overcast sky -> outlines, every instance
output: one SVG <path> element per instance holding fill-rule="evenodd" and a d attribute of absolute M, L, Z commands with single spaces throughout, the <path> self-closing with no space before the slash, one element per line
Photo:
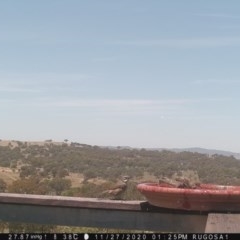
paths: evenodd
<path fill-rule="evenodd" d="M 240 2 L 236 0 L 230 3 L 226 1 L 154 1 L 124 0 L 118 1 L 102 0 L 74 1 L 52 0 L 30 1 L 1 1 L 0 6 L 0 120 L 1 132 L 0 139 L 33 141 L 51 139 L 62 142 L 66 137 L 70 141 L 95 145 L 172 148 L 179 147 L 201 147 L 240 152 L 240 26 Z"/>

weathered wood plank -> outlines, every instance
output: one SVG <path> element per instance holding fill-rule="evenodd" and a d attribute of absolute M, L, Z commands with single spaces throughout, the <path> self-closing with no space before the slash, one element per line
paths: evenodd
<path fill-rule="evenodd" d="M 221 213 L 215 214 L 217 213 L 211 213 L 208 215 L 205 232 L 208 233 L 240 233 L 240 214 L 225 214 Z"/>

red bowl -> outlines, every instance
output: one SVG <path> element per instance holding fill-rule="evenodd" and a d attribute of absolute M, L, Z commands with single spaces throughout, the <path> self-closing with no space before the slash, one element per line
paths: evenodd
<path fill-rule="evenodd" d="M 227 186 L 208 184 L 201 184 L 198 188 L 194 189 L 187 188 L 177 188 L 167 184 L 147 183 L 142 183 L 137 185 L 137 189 L 145 196 L 150 204 L 154 206 L 166 208 L 186 210 L 209 211 L 221 211 L 236 212 L 240 212 L 240 186 Z"/>

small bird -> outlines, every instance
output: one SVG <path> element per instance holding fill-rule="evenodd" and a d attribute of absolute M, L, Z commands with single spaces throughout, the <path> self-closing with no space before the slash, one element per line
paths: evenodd
<path fill-rule="evenodd" d="M 198 188 L 200 185 L 200 183 L 192 181 L 190 179 L 182 177 L 178 177 L 174 179 L 165 177 L 161 177 L 159 180 L 159 185 L 167 187 L 184 188 L 188 188 L 193 189 Z"/>
<path fill-rule="evenodd" d="M 120 180 L 115 186 L 110 189 L 103 191 L 101 194 L 102 197 L 109 197 L 109 198 L 114 200 L 119 199 L 120 199 L 121 194 L 126 190 L 127 186 L 127 182 L 129 181 L 130 177 L 128 176 L 123 176 Z"/>

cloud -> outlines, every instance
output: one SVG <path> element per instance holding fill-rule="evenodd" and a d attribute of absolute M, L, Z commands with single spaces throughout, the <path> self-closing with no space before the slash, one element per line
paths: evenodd
<path fill-rule="evenodd" d="M 5 23 L 5 28 L 2 29 L 0 37 L 0 42 L 6 43 L 9 44 L 15 43 L 20 44 L 30 43 L 36 45 L 59 45 L 65 44 L 70 42 L 74 44 L 78 42 L 76 38 L 76 37 L 66 34 L 64 35 L 59 32 L 59 33 L 52 31 L 48 31 L 45 29 L 44 33 L 40 30 L 36 30 L 36 28 L 33 29 L 29 31 L 21 28 L 17 29 L 13 29 L 6 27 L 7 26 Z"/>
<path fill-rule="evenodd" d="M 92 75 L 75 73 L 69 73 L 71 74 L 63 73 L 64 74 L 58 73 L 33 73 L 35 74 L 27 73 L 22 73 L 16 74 L 18 73 L 12 74 L 0 73 L 0 93 L 17 93 L 21 94 L 28 93 L 34 93 L 45 94 L 51 91 L 57 92 L 55 91 L 70 92 L 75 91 L 77 86 L 81 85 L 83 82 L 87 82 L 93 78 Z M 79 92 L 79 87 L 78 90 Z"/>
<path fill-rule="evenodd" d="M 43 83 L 56 82 L 58 83 L 65 80 L 66 81 L 80 81 L 89 80 L 93 78 L 93 76 L 89 74 L 77 73 L 57 73 L 53 72 L 27 73 L 8 73 L 0 72 L 0 83 L 19 84 L 24 84 Z"/>
<path fill-rule="evenodd" d="M 209 102 L 216 102 L 223 101 L 223 99 L 211 98 L 205 98 L 201 99 L 164 99 L 160 100 L 144 99 L 46 99 L 38 102 L 39 106 L 48 108 L 63 109 L 69 109 L 71 108 L 76 109 L 77 112 L 82 111 L 102 113 L 113 114 L 126 114 L 131 115 L 136 114 L 153 115 L 151 114 L 165 116 L 170 116 L 181 114 L 186 111 L 194 105 Z"/>
<path fill-rule="evenodd" d="M 27 111 L 26 114 L 29 114 L 31 109 L 39 111 L 44 111 L 47 116 L 50 112 L 52 114 L 54 113 L 76 117 L 82 116 L 106 119 L 110 117 L 133 117 L 155 117 L 163 121 L 181 119 L 188 119 L 205 118 L 200 111 L 200 116 L 196 117 L 192 110 L 195 109 L 201 108 L 201 105 L 204 106 L 209 103 L 213 103 L 216 105 L 222 104 L 221 102 L 226 102 L 226 99 L 220 98 L 212 98 L 186 99 L 182 98 L 176 99 L 123 99 L 80 99 L 82 98 L 75 99 L 58 97 L 36 97 L 21 99 L 20 100 L 8 97 L 4 98 L 0 98 L 0 108 L 3 109 L 23 109 Z"/>
<path fill-rule="evenodd" d="M 179 99 L 159 100 L 138 99 L 76 99 L 74 100 L 59 100 L 51 102 L 52 107 L 53 106 L 66 107 L 150 107 L 148 106 L 162 107 L 172 105 L 180 105 L 188 101 L 184 99 Z"/>
<path fill-rule="evenodd" d="M 107 109 L 118 109 L 122 108 L 129 109 L 135 108 L 136 109 L 172 109 L 178 107 L 185 106 L 198 103 L 209 102 L 216 102 L 225 101 L 227 98 L 208 98 L 190 99 L 192 98 L 168 99 L 156 100 L 148 99 L 82 99 L 78 98 L 74 99 L 68 98 L 61 98 L 56 96 L 54 97 L 46 97 L 35 97 L 33 102 L 29 102 L 25 101 L 28 105 L 37 106 L 47 107 L 72 108 L 85 108 L 92 109 L 96 108 Z"/>
<path fill-rule="evenodd" d="M 220 85 L 218 84 L 225 85 L 236 85 L 240 84 L 240 78 L 239 80 L 235 79 L 217 79 L 212 78 L 208 79 L 203 79 L 195 80 L 191 82 L 192 84 L 201 85 L 211 84 L 216 85 L 216 84 Z"/>
<path fill-rule="evenodd" d="M 94 62 L 113 62 L 117 60 L 117 58 L 115 57 L 96 57 L 91 60 Z"/>
<path fill-rule="evenodd" d="M 25 87 L 0 87 L 0 93 L 34 93 L 41 92 L 40 89 L 36 89 Z"/>
<path fill-rule="evenodd" d="M 106 116 L 125 116 L 142 115 L 140 116 L 158 115 L 163 116 L 172 115 L 187 102 L 187 100 L 181 99 L 156 100 L 146 99 L 70 99 L 42 98 L 41 100 L 33 101 L 28 103 L 28 107 L 30 104 L 32 107 L 43 108 L 47 110 L 53 109 L 58 111 L 59 110 L 64 112 L 66 109 L 72 113 L 70 114 L 86 114 Z"/>
<path fill-rule="evenodd" d="M 169 39 L 147 40 L 123 40 L 112 42 L 112 44 L 125 46 L 146 47 L 157 47 L 178 48 L 197 48 L 218 47 L 240 46 L 240 37 L 203 37 L 201 38 L 184 38 L 186 39 L 180 38 Z"/>
<path fill-rule="evenodd" d="M 215 18 L 230 19 L 236 19 L 236 20 L 240 19 L 240 16 L 238 15 L 227 14 L 221 13 L 223 14 L 219 13 L 210 13 L 208 14 L 195 14 L 196 16 L 205 17 Z"/>

